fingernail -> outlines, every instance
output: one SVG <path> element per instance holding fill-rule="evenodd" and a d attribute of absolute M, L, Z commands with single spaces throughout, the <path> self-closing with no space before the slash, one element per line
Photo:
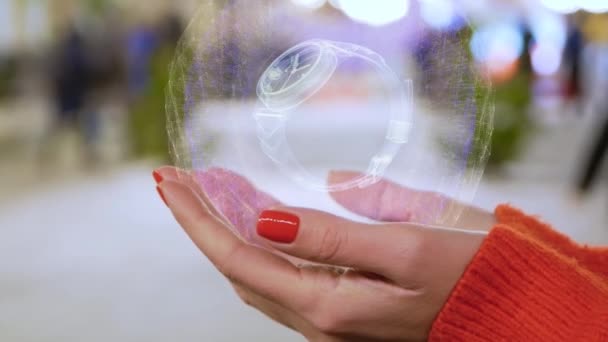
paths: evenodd
<path fill-rule="evenodd" d="M 157 184 L 161 183 L 163 181 L 163 177 L 162 176 L 158 171 L 154 171 L 152 175 L 153 175 L 153 177 Z"/>
<path fill-rule="evenodd" d="M 165 204 L 166 205 L 168 206 L 167 202 L 162 190 L 158 185 L 156 188 L 158 193 L 160 197 L 163 201 Z"/>
<path fill-rule="evenodd" d="M 262 212 L 258 220 L 257 227 L 257 234 L 263 237 L 274 242 L 287 244 L 292 243 L 295 239 L 299 229 L 300 221 L 299 217 L 289 213 L 271 210 L 267 210 Z"/>

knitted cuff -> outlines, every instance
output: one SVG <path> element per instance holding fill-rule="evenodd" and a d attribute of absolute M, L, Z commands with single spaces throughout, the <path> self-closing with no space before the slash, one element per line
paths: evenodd
<path fill-rule="evenodd" d="M 495 213 L 498 222 L 516 230 L 554 249 L 559 253 L 573 258 L 577 260 L 581 266 L 598 275 L 603 277 L 608 283 L 608 248 L 601 248 L 597 247 L 583 246 L 575 242 L 565 235 L 556 231 L 550 226 L 546 224 L 536 217 L 526 215 L 521 211 L 507 205 L 501 205 L 496 208 Z"/>
<path fill-rule="evenodd" d="M 499 224 L 492 230 L 476 256 L 453 291 L 449 299 L 435 321 L 430 334 L 430 341 L 608 341 L 608 284 L 600 277 L 579 265 L 575 259 L 564 256 L 536 239 L 508 226 Z"/>

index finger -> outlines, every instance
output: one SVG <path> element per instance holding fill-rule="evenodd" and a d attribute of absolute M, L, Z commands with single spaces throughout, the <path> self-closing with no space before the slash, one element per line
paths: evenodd
<path fill-rule="evenodd" d="M 215 168 L 204 170 L 185 171 L 172 167 L 162 167 L 155 171 L 166 180 L 176 180 L 190 187 L 207 206 L 212 213 L 229 225 L 243 238 L 250 243 L 258 243 L 254 231 L 258 216 L 264 209 L 281 204 L 278 200 L 257 188 L 246 178 L 227 169 Z"/>
<path fill-rule="evenodd" d="M 210 214 L 202 201 L 186 185 L 173 181 L 164 181 L 159 186 L 174 216 L 195 244 L 209 259 L 221 273 L 231 280 L 246 287 L 259 294 L 269 299 L 295 311 L 302 310 L 314 297 L 314 287 L 302 277 L 299 269 L 286 260 L 260 248 L 246 244 L 238 238 L 216 218 Z"/>

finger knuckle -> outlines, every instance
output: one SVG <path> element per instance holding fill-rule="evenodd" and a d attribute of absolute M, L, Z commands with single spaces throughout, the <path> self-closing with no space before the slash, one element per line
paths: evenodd
<path fill-rule="evenodd" d="M 329 261 L 334 259 L 340 252 L 343 247 L 346 243 L 347 239 L 347 234 L 344 232 L 340 232 L 334 227 L 328 227 L 321 232 L 317 249 L 317 257 L 322 261 Z"/>
<path fill-rule="evenodd" d="M 407 273 L 410 271 L 414 271 L 420 267 L 421 260 L 424 256 L 429 254 L 432 250 L 427 238 L 425 238 L 423 234 L 408 234 L 407 243 L 402 244 L 398 249 L 395 256 L 395 260 L 398 260 L 401 269 Z"/>

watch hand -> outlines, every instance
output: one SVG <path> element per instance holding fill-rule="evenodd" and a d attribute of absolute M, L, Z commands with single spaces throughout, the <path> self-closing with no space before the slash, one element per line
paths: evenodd
<path fill-rule="evenodd" d="M 303 66 L 292 71 L 292 73 L 298 72 L 298 71 L 306 69 L 311 67 L 311 65 L 306 65 L 304 66 Z"/>
<path fill-rule="evenodd" d="M 291 64 L 289 68 L 289 74 L 283 84 L 281 89 L 285 87 L 288 83 L 290 80 L 292 75 L 297 71 L 296 68 L 298 67 L 299 61 L 299 54 L 295 54 L 297 55 L 291 57 L 290 60 L 291 60 Z"/>
<path fill-rule="evenodd" d="M 296 55 L 292 57 L 292 65 L 291 72 L 292 74 L 296 72 L 299 65 L 299 54 L 296 54 Z M 295 61 L 294 59 L 295 57 Z"/>

